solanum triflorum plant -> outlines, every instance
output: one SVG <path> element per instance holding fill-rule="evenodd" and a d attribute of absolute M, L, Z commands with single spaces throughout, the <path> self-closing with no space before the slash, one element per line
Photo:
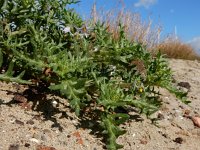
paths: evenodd
<path fill-rule="evenodd" d="M 65 96 L 70 103 L 71 107 L 78 117 L 80 113 L 87 116 L 84 110 L 88 108 L 93 115 L 95 120 L 99 122 L 99 126 L 106 138 L 108 149 L 113 150 L 123 147 L 116 143 L 116 139 L 125 132 L 118 127 L 129 119 L 128 111 L 120 111 L 130 107 L 135 107 L 139 109 L 141 113 L 149 115 L 156 111 L 162 103 L 158 100 L 159 93 L 154 90 L 155 87 L 162 87 L 177 95 L 183 102 L 189 102 L 183 98 L 187 95 L 176 89 L 172 84 L 172 77 L 171 72 L 164 58 L 159 53 L 153 57 L 140 43 L 133 43 L 127 40 L 122 25 L 119 23 L 119 35 L 118 39 L 113 39 L 110 33 L 108 33 L 104 24 L 100 22 L 88 28 L 80 17 L 71 9 L 66 9 L 66 5 L 78 2 L 75 0 L 0 0 L 0 7 L 0 80 L 10 82 L 16 82 L 22 84 L 32 84 L 38 86 L 30 80 L 35 79 L 46 84 L 51 90 L 59 91 L 61 95 Z"/>

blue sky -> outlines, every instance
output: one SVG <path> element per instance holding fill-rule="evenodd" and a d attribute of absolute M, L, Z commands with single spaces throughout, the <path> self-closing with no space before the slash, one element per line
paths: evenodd
<path fill-rule="evenodd" d="M 178 37 L 185 42 L 192 44 L 197 50 L 200 49 L 200 7 L 200 0 L 123 0 L 124 3 L 127 9 L 134 12 L 139 12 L 144 19 L 150 15 L 151 18 L 155 24 L 159 22 L 162 25 L 163 29 L 162 35 L 167 35 L 167 34 L 175 32 L 175 26 L 176 28 Z M 95 0 L 80 0 L 82 1 L 74 6 L 77 11 L 83 16 L 84 16 L 88 17 L 90 13 L 91 8 Z M 112 9 L 118 6 L 120 6 L 116 4 L 120 1 L 118 0 L 96 0 L 97 7 L 102 7 L 107 10 Z"/>

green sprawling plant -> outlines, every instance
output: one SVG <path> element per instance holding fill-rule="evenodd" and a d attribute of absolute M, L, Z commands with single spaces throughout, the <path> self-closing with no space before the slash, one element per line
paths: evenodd
<path fill-rule="evenodd" d="M 156 111 L 162 103 L 159 99 L 159 93 L 153 88 L 158 87 L 165 88 L 171 92 L 176 94 L 180 99 L 187 103 L 188 101 L 182 98 L 187 96 L 175 88 L 172 83 L 172 77 L 171 72 L 165 60 L 159 52 L 156 56 L 153 56 L 143 47 L 138 43 L 133 43 L 127 40 L 125 34 L 123 26 L 119 25 L 120 35 L 118 39 L 113 39 L 111 34 L 107 32 L 105 25 L 100 22 L 89 28 L 87 28 L 81 18 L 71 9 L 66 9 L 66 5 L 78 2 L 75 0 L 0 0 L 0 80 L 25 84 L 34 84 L 30 79 L 36 79 L 49 85 L 49 89 L 58 91 L 67 98 L 70 103 L 71 108 L 75 111 L 76 115 L 84 114 L 86 108 L 89 108 L 90 112 L 95 114 L 95 119 L 103 130 L 107 140 L 107 148 L 111 150 L 122 148 L 122 146 L 116 143 L 116 139 L 125 132 L 118 127 L 129 119 L 129 114 L 121 110 L 130 107 L 138 108 L 140 112 L 149 115 Z"/>

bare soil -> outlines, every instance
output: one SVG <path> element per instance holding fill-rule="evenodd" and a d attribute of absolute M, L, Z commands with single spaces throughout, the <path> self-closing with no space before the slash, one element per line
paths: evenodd
<path fill-rule="evenodd" d="M 13 83 L 8 83 L 0 82 L 0 150 L 101 150 L 105 149 L 105 145 L 102 141 L 102 137 L 92 131 L 99 132 L 93 120 L 82 118 L 78 119 L 73 112 L 70 111 L 69 104 L 66 99 L 61 98 L 52 94 L 39 93 L 22 85 L 18 85 Z M 126 129 L 127 133 L 119 138 L 117 142 L 124 145 L 124 150 L 200 150 L 200 128 L 193 123 L 191 117 L 200 115 L 200 62 L 194 61 L 170 59 L 169 63 L 173 71 L 174 78 L 182 89 L 188 92 L 188 99 L 192 101 L 188 106 L 180 102 L 176 97 L 165 90 L 161 89 L 163 104 L 159 111 L 152 115 L 151 118 L 157 119 L 154 123 L 145 116 L 133 111 L 131 120 L 122 126 L 122 128 Z M 22 92 L 26 97 L 20 95 Z"/>

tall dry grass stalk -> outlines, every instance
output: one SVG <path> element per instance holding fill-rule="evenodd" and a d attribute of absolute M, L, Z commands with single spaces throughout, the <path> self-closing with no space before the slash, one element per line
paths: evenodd
<path fill-rule="evenodd" d="M 93 24 L 97 22 L 97 21 L 104 22 L 109 32 L 113 33 L 113 37 L 117 39 L 119 35 L 119 30 L 117 30 L 120 22 L 124 27 L 125 31 L 125 32 L 128 38 L 132 41 L 141 43 L 148 47 L 153 47 L 159 43 L 160 41 L 160 36 L 162 29 L 161 25 L 157 24 L 159 25 L 153 27 L 151 18 L 149 17 L 147 21 L 143 21 L 140 14 L 135 12 L 131 12 L 131 11 L 125 9 L 125 7 L 121 1 L 121 3 L 122 7 L 119 9 L 115 9 L 117 8 L 110 10 L 107 11 L 102 8 L 97 9 L 96 4 L 95 2 L 91 10 L 91 18 L 90 22 L 94 23 Z"/>
<path fill-rule="evenodd" d="M 146 21 L 142 20 L 141 15 L 138 13 L 130 11 L 126 9 L 124 4 L 123 1 L 120 1 L 120 9 L 117 9 L 118 7 L 114 7 L 115 9 L 109 10 L 107 11 L 103 8 L 98 8 L 97 10 L 96 3 L 94 3 L 92 8 L 91 11 L 91 18 L 87 21 L 90 23 L 94 24 L 98 22 L 98 21 L 103 22 L 104 22 L 109 32 L 111 32 L 114 38 L 118 40 L 119 34 L 119 23 L 120 23 L 124 26 L 125 32 L 129 40 L 133 41 L 134 42 L 138 42 L 146 46 L 149 51 L 153 54 L 158 50 L 159 50 L 168 57 L 171 58 L 192 59 L 198 59 L 200 58 L 191 46 L 184 43 L 180 40 L 178 39 L 176 35 L 173 35 L 168 37 L 161 40 L 160 38 L 162 29 L 162 27 L 159 22 L 157 26 L 153 26 L 151 18 L 149 17 Z"/>

